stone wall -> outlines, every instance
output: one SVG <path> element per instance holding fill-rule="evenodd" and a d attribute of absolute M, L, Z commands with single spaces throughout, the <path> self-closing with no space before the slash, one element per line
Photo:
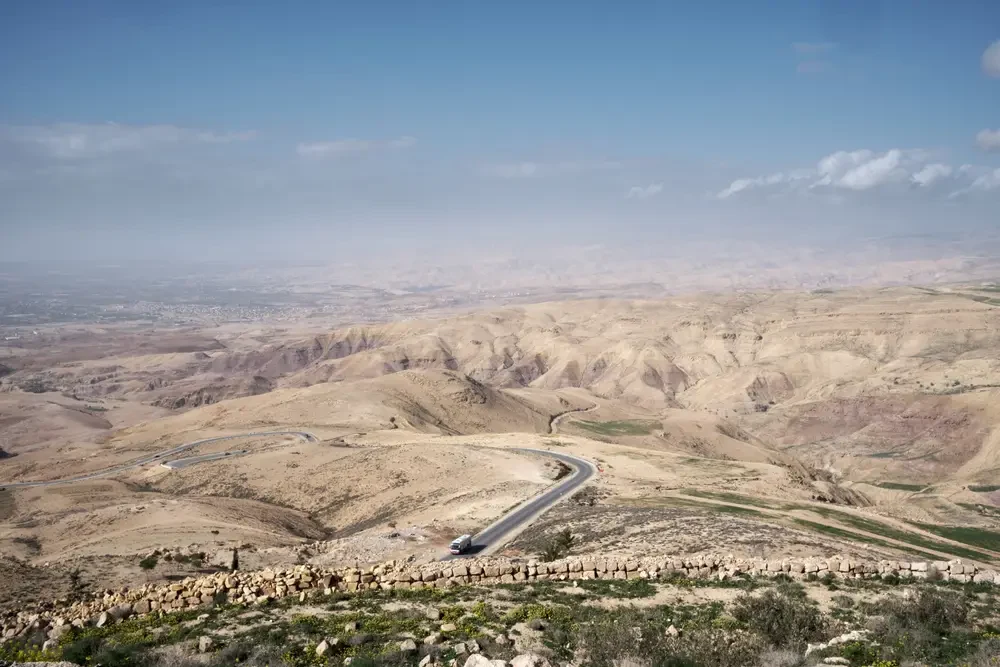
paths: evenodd
<path fill-rule="evenodd" d="M 727 578 L 742 575 L 771 576 L 783 573 L 798 579 L 812 574 L 851 578 L 877 578 L 893 576 L 918 579 L 932 576 L 947 580 L 1000 583 L 997 573 L 960 561 L 912 562 L 890 561 L 858 561 L 841 557 L 768 560 L 705 555 L 686 558 L 630 558 L 589 556 L 573 557 L 549 563 L 499 558 L 464 559 L 420 565 L 395 560 L 367 568 L 353 567 L 327 569 L 301 565 L 288 569 L 219 573 L 175 583 L 109 591 L 88 601 L 66 604 L 53 603 L 33 605 L 16 614 L 0 619 L 0 641 L 42 631 L 55 641 L 72 627 L 101 626 L 131 617 L 195 608 L 221 601 L 245 604 L 260 604 L 290 596 L 330 595 L 333 591 L 390 590 L 557 580 L 602 579 L 655 579 L 673 576 Z"/>

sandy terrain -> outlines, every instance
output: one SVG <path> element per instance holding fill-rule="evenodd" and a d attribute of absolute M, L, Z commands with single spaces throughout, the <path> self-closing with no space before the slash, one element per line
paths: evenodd
<path fill-rule="evenodd" d="M 922 546 L 925 551 L 958 546 L 910 522 L 996 529 L 1000 441 L 1000 309 L 961 290 L 894 289 L 865 291 L 708 295 L 639 302 L 600 300 L 548 303 L 427 320 L 354 327 L 322 333 L 231 326 L 200 330 L 51 328 L 20 348 L 0 389 L 0 447 L 14 456 L 0 461 L 0 481 L 52 479 L 115 465 L 202 438 L 264 430 L 303 429 L 318 437 L 314 443 L 291 437 L 241 439 L 202 446 L 184 456 L 243 450 L 250 453 L 174 471 L 152 464 L 98 481 L 58 487 L 0 492 L 0 552 L 33 563 L 71 563 L 84 556 L 120 578 L 148 551 L 183 546 L 209 553 L 241 544 L 261 563 L 300 559 L 368 559 L 406 555 L 431 559 L 454 534 L 480 529 L 548 484 L 560 472 L 550 461 L 510 450 L 527 446 L 568 450 L 597 462 L 602 470 L 582 503 L 563 505 L 510 547 L 532 551 L 560 525 L 571 524 L 593 548 L 676 553 L 709 545 L 738 552 L 814 552 L 825 543 L 860 554 L 905 554 L 907 545 L 819 511 L 831 503 L 921 536 L 946 541 Z M 793 505 L 722 510 L 694 492 L 725 493 Z M 837 527 L 842 533 L 817 533 L 812 524 Z M 20 390 L 33 381 L 40 394 Z"/>

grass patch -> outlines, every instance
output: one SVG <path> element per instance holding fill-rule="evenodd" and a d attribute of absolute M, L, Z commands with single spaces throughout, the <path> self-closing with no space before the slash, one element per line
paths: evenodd
<path fill-rule="evenodd" d="M 941 537 L 973 546 L 996 551 L 1000 551 L 1000 532 L 993 531 L 976 527 L 954 526 L 920 523 L 915 522 L 916 525 Z"/>
<path fill-rule="evenodd" d="M 994 492 L 1000 490 L 1000 485 L 969 485 L 968 488 L 971 491 L 981 493 L 985 493 Z"/>
<path fill-rule="evenodd" d="M 803 519 L 795 518 L 794 523 L 814 531 L 856 542 L 866 543 L 904 552 L 929 560 L 940 560 L 939 556 L 934 554 L 893 544 L 883 540 L 867 536 L 856 532 Z"/>
<path fill-rule="evenodd" d="M 869 640 L 828 647 L 815 655 L 814 662 L 833 655 L 848 658 L 854 665 L 988 665 L 977 657 L 997 655 L 1000 639 L 995 626 L 998 590 L 995 586 L 922 581 L 907 584 L 911 595 L 881 595 L 893 587 L 875 580 L 838 580 L 844 587 L 872 592 L 859 600 L 843 595 L 835 598 L 835 609 L 826 614 L 809 596 L 810 587 L 782 577 L 751 577 L 735 582 L 684 579 L 686 586 L 739 586 L 747 589 L 728 603 L 703 600 L 607 608 L 593 604 L 597 600 L 650 598 L 682 581 L 667 580 L 580 580 L 574 583 L 549 581 L 505 585 L 486 590 L 474 586 L 414 591 L 372 591 L 359 595 L 316 597 L 299 604 L 296 597 L 261 606 L 224 605 L 126 621 L 99 628 L 74 629 L 50 652 L 37 648 L 45 635 L 15 639 L 0 646 L 0 660 L 65 660 L 107 667 L 298 667 L 341 665 L 350 657 L 352 667 L 401 667 L 415 665 L 427 655 L 438 665 L 468 659 L 455 650 L 459 643 L 475 638 L 484 656 L 509 661 L 516 653 L 508 642 L 501 645 L 492 639 L 499 634 L 516 638 L 527 625 L 551 654 L 552 664 L 574 663 L 582 667 L 620 667 L 631 660 L 664 667 L 755 667 L 804 663 L 775 659 L 775 648 L 798 657 L 808 642 L 820 642 L 853 629 L 864 628 L 871 632 Z M 440 613 L 440 619 L 430 620 L 423 605 L 387 604 L 417 593 Z M 426 646 L 421 640 L 446 622 L 455 624 L 442 645 Z M 192 644 L 202 635 L 214 638 L 216 648 L 199 656 Z M 399 652 L 401 639 L 415 637 L 417 651 L 407 654 Z M 315 647 L 321 640 L 332 638 L 326 656 L 316 656 Z M 462 591 L 472 596 L 462 603 L 455 602 Z"/>
<path fill-rule="evenodd" d="M 793 509 L 795 506 L 779 502 L 728 492 L 718 492 L 689 489 L 684 489 L 683 494 L 692 496 L 763 508 L 765 509 L 782 510 Z"/>
<path fill-rule="evenodd" d="M 604 436 L 635 436 L 648 435 L 661 425 L 658 420 L 633 420 L 603 421 L 576 420 L 572 423 L 585 430 Z"/>
<path fill-rule="evenodd" d="M 986 295 L 965 293 L 957 293 L 958 295 L 977 302 L 992 306 L 1000 306 L 1000 299 L 994 298 Z"/>
<path fill-rule="evenodd" d="M 940 542 L 921 535 L 896 528 L 880 522 L 825 508 L 816 507 L 809 509 L 823 516 L 848 525 L 854 528 L 892 539 L 924 549 L 932 549 L 959 557 L 988 562 L 993 561 L 993 556 L 961 546 Z M 871 542 L 871 538 L 860 537 Z M 941 558 L 938 556 L 931 557 L 936 560 Z"/>
<path fill-rule="evenodd" d="M 750 516 L 762 519 L 773 518 L 755 509 L 723 504 L 705 502 L 689 498 L 671 497 L 664 498 L 647 498 L 639 502 L 628 502 L 623 504 L 639 505 L 645 507 L 668 507 L 693 509 L 708 512 L 718 512 L 736 515 Z"/>
<path fill-rule="evenodd" d="M 928 485 L 912 484 L 893 482 L 878 482 L 873 484 L 875 486 L 887 489 L 914 492 L 919 492 L 928 488 Z"/>

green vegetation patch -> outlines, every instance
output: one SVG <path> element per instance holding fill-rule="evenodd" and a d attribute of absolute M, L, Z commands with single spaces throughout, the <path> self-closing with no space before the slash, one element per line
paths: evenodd
<path fill-rule="evenodd" d="M 574 424 L 583 429 L 603 436 L 635 436 L 648 435 L 661 426 L 660 422 L 656 420 L 632 420 L 604 421 L 574 420 Z"/>
<path fill-rule="evenodd" d="M 894 544 L 880 539 L 867 536 L 856 532 L 803 519 L 795 518 L 794 523 L 814 531 L 857 542 L 865 543 L 905 552 L 929 560 L 940 560 L 939 556 L 934 554 Z"/>
<path fill-rule="evenodd" d="M 691 498 L 671 497 L 663 497 L 661 498 L 644 498 L 639 501 L 627 501 L 622 504 L 661 507 L 686 508 L 706 512 L 726 513 L 727 514 L 749 516 L 760 519 L 773 518 L 755 509 L 719 503 L 705 502 Z"/>
<path fill-rule="evenodd" d="M 919 492 L 928 488 L 928 485 L 914 484 L 891 482 L 878 482 L 873 485 L 887 489 L 914 492 Z"/>
<path fill-rule="evenodd" d="M 485 657 L 509 661 L 517 654 L 510 640 L 531 631 L 555 665 L 572 661 L 581 667 L 619 667 L 640 655 L 644 664 L 671 667 L 751 667 L 804 664 L 787 658 L 801 655 L 808 643 L 821 643 L 850 630 L 867 629 L 868 638 L 819 650 L 812 661 L 838 656 L 858 665 L 897 667 L 906 664 L 947 665 L 988 665 L 1000 652 L 1000 637 L 995 626 L 999 590 L 993 586 L 925 581 L 908 582 L 909 595 L 887 594 L 892 585 L 874 580 L 836 580 L 847 590 L 864 586 L 861 598 L 839 595 L 831 612 L 824 612 L 808 594 L 809 586 L 781 576 L 749 578 L 739 583 L 686 579 L 688 586 L 748 586 L 728 602 L 702 600 L 638 606 L 594 604 L 614 599 L 652 598 L 665 589 L 681 585 L 681 580 L 581 580 L 574 583 L 547 581 L 482 588 L 472 586 L 415 591 L 370 591 L 361 595 L 315 596 L 301 604 L 294 597 L 260 606 L 220 605 L 161 616 L 152 615 L 98 628 L 73 629 L 50 651 L 39 649 L 45 635 L 18 638 L 0 645 L 0 660 L 63 660 L 107 667 L 295 667 L 343 665 L 349 660 L 352 667 L 414 667 L 428 656 L 437 664 L 465 663 L 472 639 Z M 439 644 L 424 644 L 423 637 L 440 632 L 442 623 L 453 623 Z M 214 645 L 202 655 L 194 646 L 201 637 L 211 637 Z M 402 652 L 400 641 L 412 637 L 417 650 Z M 316 655 L 317 644 L 327 640 L 327 654 Z"/>
<path fill-rule="evenodd" d="M 690 489 L 686 489 L 683 494 L 687 495 L 745 505 L 775 510 L 783 510 L 794 509 L 800 506 L 791 505 L 778 501 L 754 497 L 728 492 L 718 492 Z"/>
<path fill-rule="evenodd" d="M 992 306 L 1000 306 L 1000 299 L 994 298 L 986 295 L 965 293 L 959 293 L 959 295 L 977 302 Z"/>
<path fill-rule="evenodd" d="M 994 492 L 1000 490 L 1000 485 L 969 485 L 968 488 L 971 491 L 979 493 L 987 493 Z"/>
<path fill-rule="evenodd" d="M 986 553 L 947 543 L 937 541 L 922 535 L 896 528 L 887 524 L 838 511 L 819 507 L 811 507 L 810 510 L 826 517 L 848 525 L 857 529 L 892 539 L 924 549 L 932 549 L 959 557 L 987 562 L 991 562 L 994 557 Z M 863 541 L 873 542 L 872 538 L 858 536 Z M 933 560 L 939 560 L 940 556 L 929 556 Z"/>
<path fill-rule="evenodd" d="M 995 551 L 1000 551 L 1000 532 L 990 530 L 977 527 L 951 526 L 913 522 L 918 526 L 927 531 L 948 539 L 970 545 Z"/>

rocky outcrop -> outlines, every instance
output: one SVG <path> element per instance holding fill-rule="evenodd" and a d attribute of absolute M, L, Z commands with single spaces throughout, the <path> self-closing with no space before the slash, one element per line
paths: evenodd
<path fill-rule="evenodd" d="M 739 576 L 775 576 L 781 574 L 796 578 L 831 576 L 843 578 L 936 578 L 961 582 L 1000 583 L 997 572 L 959 561 L 858 561 L 846 557 L 779 559 L 740 558 L 708 554 L 683 558 L 676 557 L 663 559 L 590 556 L 575 557 L 548 563 L 501 558 L 481 558 L 416 565 L 394 560 L 375 566 L 326 569 L 301 564 L 289 569 L 270 569 L 248 572 L 223 572 L 159 586 L 150 584 L 130 589 L 110 590 L 93 599 L 73 604 L 43 604 L 0 619 L 0 642 L 40 631 L 57 638 L 69 627 L 102 626 L 136 616 L 167 613 L 222 602 L 258 605 L 293 595 L 303 600 L 310 596 L 370 590 L 437 588 L 465 585 L 484 585 L 553 580 L 560 581 L 590 579 L 662 579 L 672 577 L 710 577 L 722 580 Z"/>

